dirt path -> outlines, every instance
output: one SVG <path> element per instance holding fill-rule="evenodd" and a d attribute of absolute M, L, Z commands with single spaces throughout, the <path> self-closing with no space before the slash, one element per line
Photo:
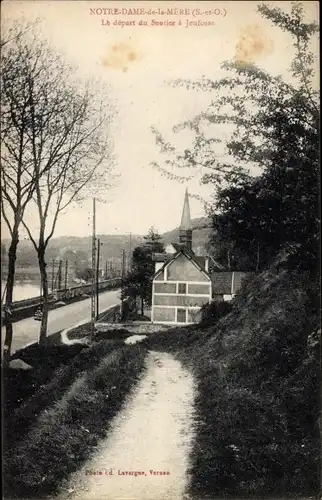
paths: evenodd
<path fill-rule="evenodd" d="M 164 353 L 149 352 L 147 372 L 135 390 L 126 407 L 115 419 L 109 437 L 101 443 L 92 459 L 87 462 L 82 469 L 73 475 L 63 493 L 59 496 L 60 500 L 183 500 L 187 482 L 188 453 L 192 438 L 192 405 L 194 393 L 192 377 L 172 356 Z M 144 473 L 136 476 L 124 474 L 128 471 Z M 164 472 L 169 474 L 151 474 L 150 470 Z"/>

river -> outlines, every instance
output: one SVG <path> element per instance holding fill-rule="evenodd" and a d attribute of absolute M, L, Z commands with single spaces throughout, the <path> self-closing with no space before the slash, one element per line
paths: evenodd
<path fill-rule="evenodd" d="M 18 282 L 14 285 L 13 296 L 13 301 L 17 301 L 27 299 L 33 297 L 39 296 L 40 294 L 40 286 L 33 283 L 30 283 Z M 1 282 L 1 297 L 3 298 L 4 291 L 5 287 L 5 283 Z"/>

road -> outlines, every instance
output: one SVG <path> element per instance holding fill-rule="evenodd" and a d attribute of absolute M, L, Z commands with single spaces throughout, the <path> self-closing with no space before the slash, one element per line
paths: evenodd
<path fill-rule="evenodd" d="M 193 425 L 194 421 L 193 403 L 195 395 L 194 381 L 190 374 L 172 355 L 150 351 L 147 361 L 147 371 L 122 410 L 113 421 L 108 436 L 98 444 L 93 455 L 62 487 L 61 493 L 57 495 L 56 500 L 183 500 L 188 486 L 189 453 L 194 439 Z M 95 475 L 88 474 L 91 470 Z"/>
<path fill-rule="evenodd" d="M 91 299 L 90 298 L 67 305 L 49 312 L 48 323 L 48 335 L 52 334 L 86 320 L 90 321 L 91 313 Z M 40 322 L 36 321 L 32 317 L 13 323 L 13 334 L 12 353 L 28 344 L 38 341 Z M 100 313 L 109 307 L 120 302 L 120 290 L 112 290 L 100 294 L 99 299 L 99 303 Z M 5 329 L 3 326 L 2 331 L 2 338 L 4 341 Z"/>

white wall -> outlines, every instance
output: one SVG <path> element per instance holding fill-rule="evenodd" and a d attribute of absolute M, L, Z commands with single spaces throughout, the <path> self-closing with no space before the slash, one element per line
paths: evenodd
<path fill-rule="evenodd" d="M 155 272 L 156 272 L 163 266 L 164 262 L 155 262 Z"/>

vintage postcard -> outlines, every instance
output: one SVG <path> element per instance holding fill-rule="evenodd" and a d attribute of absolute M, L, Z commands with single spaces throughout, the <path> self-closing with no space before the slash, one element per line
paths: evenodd
<path fill-rule="evenodd" d="M 3 0 L 1 7 L 1 277 L 3 400 L 3 499 L 124 500 L 321 499 L 320 277 L 319 158 L 319 4 L 315 1 L 221 1 Z"/>

